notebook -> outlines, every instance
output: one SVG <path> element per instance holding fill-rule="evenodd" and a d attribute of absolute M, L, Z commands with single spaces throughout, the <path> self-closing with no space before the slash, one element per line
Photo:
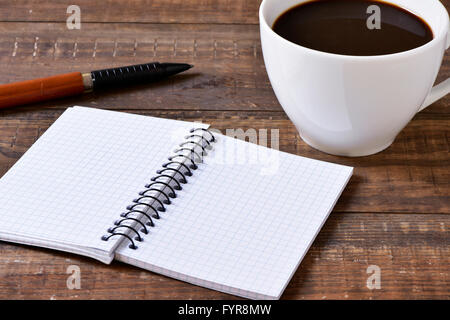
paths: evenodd
<path fill-rule="evenodd" d="M 280 297 L 331 211 L 352 174 L 352 168 L 289 154 L 223 135 L 202 124 L 81 107 L 67 109 L 0 180 L 0 240 L 43 247 L 80 254 L 108 263 L 115 259 L 132 265 L 197 285 L 252 299 L 276 299 Z"/>

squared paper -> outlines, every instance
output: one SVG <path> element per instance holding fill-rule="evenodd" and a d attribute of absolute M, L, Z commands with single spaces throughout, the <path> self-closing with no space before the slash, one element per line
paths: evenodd
<path fill-rule="evenodd" d="M 0 239 L 77 253 L 109 263 L 115 255 L 118 260 L 198 285 L 249 298 L 272 299 L 279 298 L 335 204 L 352 173 L 352 168 L 297 156 L 216 134 L 218 141 L 183 187 L 155 222 L 136 250 L 129 249 L 129 241 L 118 236 L 102 242 L 101 237 L 156 173 L 192 127 L 209 127 L 205 125 L 80 107 L 68 109 L 0 180 Z"/>
<path fill-rule="evenodd" d="M 219 142 L 214 144 L 214 151 L 204 158 L 205 163 L 201 164 L 164 213 L 136 250 L 129 249 L 124 242 L 118 249 L 115 257 L 121 261 L 188 282 L 232 294 L 255 299 L 278 299 L 282 293 L 328 216 L 352 174 L 353 168 L 296 156 L 217 134 Z M 262 159 L 251 162 L 255 155 Z"/>
<path fill-rule="evenodd" d="M 107 241 L 102 241 L 101 237 L 132 201 L 175 147 L 192 127 L 193 123 L 80 107 L 67 109 L 62 115 L 0 180 L 0 239 L 10 241 L 52 248 L 87 255 L 108 263 L 112 260 L 115 246 L 121 237 L 116 236 Z"/>

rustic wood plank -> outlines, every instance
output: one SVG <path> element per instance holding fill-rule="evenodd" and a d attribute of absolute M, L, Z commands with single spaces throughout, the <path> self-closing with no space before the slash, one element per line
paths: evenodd
<path fill-rule="evenodd" d="M 352 214 L 332 214 L 282 297 L 288 299 L 430 299 L 446 299 L 450 298 L 449 285 L 449 261 L 448 231 L 449 215 L 434 215 Z M 368 276 L 366 270 L 369 265 L 375 265 L 381 268 L 381 290 L 368 290 L 366 283 Z"/>
<path fill-rule="evenodd" d="M 219 0 L 174 0 L 170 1 L 164 0 L 131 0 L 125 1 L 117 0 L 99 1 L 79 0 L 75 3 L 80 7 L 82 22 L 127 22 L 150 23 L 221 23 L 234 24 L 238 23 L 253 24 L 258 24 L 258 11 L 261 0 L 241 0 L 237 1 Z M 39 21 L 54 22 L 65 22 L 70 14 L 66 13 L 67 7 L 74 3 L 70 1 L 61 1 L 57 0 L 42 2 L 34 0 L 15 0 L 13 4 L 9 1 L 0 1 L 0 21 L 22 21 L 35 22 Z M 450 0 L 440 0 L 448 10 L 450 7 Z"/>
<path fill-rule="evenodd" d="M 308 146 L 302 141 L 293 125 L 282 112 L 208 112 L 186 111 L 149 111 L 135 110 L 134 113 L 193 121 L 201 121 L 212 124 L 212 127 L 220 130 L 226 135 L 228 129 L 255 129 L 259 134 L 261 129 L 268 131 L 268 141 L 270 142 L 272 130 L 279 130 L 279 150 L 312 158 L 354 166 L 355 170 L 354 175 L 337 204 L 336 210 L 344 212 L 389 212 L 450 213 L 449 199 L 450 195 L 450 161 L 448 157 L 450 130 L 448 118 L 439 120 L 417 119 L 412 121 L 400 134 L 390 148 L 380 153 L 366 157 L 350 158 L 327 155 Z M 61 109 L 44 111 L 30 110 L 36 112 L 22 112 L 4 114 L 0 123 L 0 175 L 4 174 L 31 145 L 61 113 Z"/>
<path fill-rule="evenodd" d="M 171 1 L 163 0 L 131 0 L 125 1 L 117 0 L 99 1 L 79 0 L 75 3 L 70 1 L 62 1 L 56 0 L 43 3 L 35 0 L 14 0 L 14 2 L 6 1 L 0 2 L 0 21 L 24 21 L 33 22 L 40 21 L 65 22 L 69 16 L 66 12 L 69 5 L 75 4 L 80 7 L 82 22 L 133 22 L 146 23 L 150 22 L 163 23 L 247 23 L 254 24 L 258 23 L 257 11 L 259 7 L 260 0 L 241 0 L 237 1 L 217 0 L 175 0 Z"/>
<path fill-rule="evenodd" d="M 68 30 L 65 24 L 68 1 L 52 1 L 44 3 L 33 0 L 0 1 L 0 22 L 0 36 L 0 53 L 1 83 L 77 70 L 81 71 L 157 60 L 194 63 L 197 67 L 187 73 L 155 85 L 67 99 L 0 111 L 0 176 L 9 168 L 68 106 L 78 104 L 191 121 L 202 120 L 219 129 L 280 129 L 280 150 L 319 159 L 355 166 L 355 174 L 332 214 L 283 295 L 287 299 L 410 299 L 423 298 L 449 299 L 449 192 L 450 171 L 449 160 L 449 96 L 417 115 L 386 151 L 369 157 L 353 158 L 334 157 L 314 150 L 303 143 L 274 96 L 264 68 L 260 47 L 257 14 L 259 0 L 231 1 L 223 0 L 151 1 L 141 0 L 96 2 L 82 0 L 77 2 L 82 11 L 82 30 Z M 119 263 L 107 266 L 89 259 L 55 251 L 0 242 L 0 298 L 87 299 L 187 298 L 208 299 L 235 298 L 221 293 L 190 285 Z M 66 289 L 66 268 L 71 264 L 80 265 L 82 273 L 82 290 Z M 382 274 L 382 290 L 366 289 L 366 267 L 371 264 L 380 266 Z M 437 81 L 450 77 L 450 54 L 446 53 Z M 450 9 L 450 0 L 442 3 Z M 41 288 L 38 297 L 35 288 Z"/>
<path fill-rule="evenodd" d="M 89 24 L 81 31 L 68 31 L 63 23 L 0 23 L 0 66 L 2 73 L 0 81 L 10 82 L 74 71 L 82 71 L 158 60 L 191 63 L 195 65 L 194 69 L 160 83 L 53 101 L 40 104 L 41 108 L 64 108 L 76 104 L 106 107 L 112 109 L 152 109 L 217 110 L 282 111 L 274 94 L 265 70 L 259 38 L 258 26 L 249 25 L 177 25 Z M 449 114 L 450 97 L 445 97 L 420 114 Z M 450 54 L 446 54 L 438 81 L 450 76 Z"/>
<path fill-rule="evenodd" d="M 449 215 L 425 214 L 427 215 L 357 214 L 333 213 L 328 220 L 288 286 L 282 298 L 289 299 L 449 299 L 450 271 L 448 267 L 450 259 Z M 87 258 L 46 249 L 16 245 L 0 242 L 0 297 L 12 299 L 34 298 L 39 299 L 227 299 L 235 297 L 178 281 L 117 262 L 108 266 Z M 78 265 L 81 271 L 81 290 L 69 290 L 66 286 L 67 277 L 66 270 L 71 265 Z M 377 265 L 381 270 L 381 289 L 369 290 L 365 285 L 369 276 L 366 272 L 368 265 Z M 39 287 L 39 295 L 35 294 Z"/>

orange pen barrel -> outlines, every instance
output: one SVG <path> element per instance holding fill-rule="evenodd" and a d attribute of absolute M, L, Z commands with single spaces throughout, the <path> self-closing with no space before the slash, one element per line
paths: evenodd
<path fill-rule="evenodd" d="M 83 93 L 85 91 L 85 87 L 83 83 L 83 78 L 81 72 L 75 72 L 43 78 L 12 83 L 0 85 L 0 108 L 4 108 L 9 107 L 52 99 L 75 95 Z"/>

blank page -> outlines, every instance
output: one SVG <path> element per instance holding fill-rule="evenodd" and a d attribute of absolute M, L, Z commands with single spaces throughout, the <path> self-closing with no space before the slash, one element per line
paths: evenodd
<path fill-rule="evenodd" d="M 352 173 L 352 168 L 296 156 L 217 134 L 219 141 L 193 175 L 158 221 L 136 250 L 129 249 L 124 242 L 116 253 L 116 259 L 153 271 L 202 286 L 250 298 L 271 299 L 279 298 L 336 202 Z"/>
<path fill-rule="evenodd" d="M 131 202 L 170 153 L 174 146 L 181 141 L 193 124 L 184 122 L 81 107 L 76 107 L 68 109 L 0 180 L 0 239 L 68 251 L 90 256 L 109 263 L 113 257 L 113 250 L 121 236 L 115 236 L 108 241 L 102 241 L 101 237 Z"/>

